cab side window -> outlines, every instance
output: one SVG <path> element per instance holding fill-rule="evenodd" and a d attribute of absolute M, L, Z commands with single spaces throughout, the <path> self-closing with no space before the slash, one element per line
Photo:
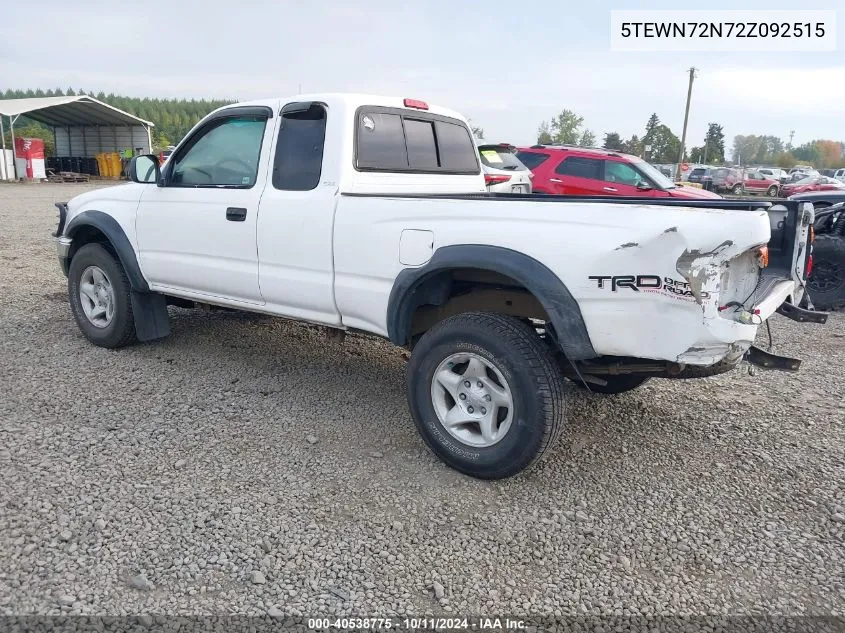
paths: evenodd
<path fill-rule="evenodd" d="M 255 184 L 267 117 L 247 116 L 234 116 L 212 121 L 205 130 L 200 131 L 179 154 L 174 161 L 169 185 L 184 187 L 226 187 L 249 188 Z"/>
<path fill-rule="evenodd" d="M 312 104 L 307 110 L 287 113 L 283 112 L 275 152 L 272 179 L 273 187 L 280 190 L 299 191 L 311 190 L 317 187 L 321 176 L 327 117 L 326 109 L 322 105 Z"/>

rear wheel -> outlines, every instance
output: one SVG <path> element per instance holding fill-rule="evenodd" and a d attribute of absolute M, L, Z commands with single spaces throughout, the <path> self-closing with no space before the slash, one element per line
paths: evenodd
<path fill-rule="evenodd" d="M 79 328 L 89 341 L 101 347 L 116 348 L 130 344 L 136 340 L 129 282 L 122 266 L 115 256 L 102 245 L 94 243 L 82 246 L 74 255 L 69 270 L 68 279 L 69 301 L 74 318 Z"/>
<path fill-rule="evenodd" d="M 498 479 L 512 476 L 534 463 L 554 441 L 563 423 L 564 413 L 562 374 L 549 349 L 531 326 L 516 318 L 497 314 L 476 312 L 455 315 L 439 323 L 425 333 L 413 350 L 407 371 L 409 405 L 417 428 L 434 453 L 448 465 L 466 474 L 483 479 Z"/>
<path fill-rule="evenodd" d="M 636 389 L 648 381 L 651 377 L 632 374 L 625 374 L 614 376 L 601 376 L 608 383 L 605 385 L 600 385 L 592 383 L 587 383 L 587 388 L 579 379 L 573 379 L 573 382 L 579 387 L 597 393 L 612 395 L 619 394 Z"/>
<path fill-rule="evenodd" d="M 775 185 L 773 185 L 768 188 L 767 192 L 767 196 L 770 197 L 776 197 L 778 193 L 779 188 Z"/>
<path fill-rule="evenodd" d="M 814 306 L 822 310 L 830 310 L 845 307 L 845 237 L 837 235 L 823 234 L 816 237 L 813 247 L 813 266 L 811 274 L 807 281 L 807 285 Z"/>

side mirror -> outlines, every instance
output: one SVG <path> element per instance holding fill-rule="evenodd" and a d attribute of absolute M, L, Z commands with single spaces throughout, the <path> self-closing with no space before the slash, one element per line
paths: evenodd
<path fill-rule="evenodd" d="M 643 181 L 641 181 L 637 183 L 636 188 L 641 191 L 647 191 L 652 189 L 653 187 L 647 183 Z"/>
<path fill-rule="evenodd" d="M 158 157 L 151 155 L 140 155 L 132 158 L 127 167 L 129 178 L 134 182 L 145 184 L 156 184 L 160 178 L 160 169 Z"/>

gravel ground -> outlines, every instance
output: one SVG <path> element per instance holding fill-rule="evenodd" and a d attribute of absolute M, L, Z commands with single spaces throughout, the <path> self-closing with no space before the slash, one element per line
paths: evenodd
<path fill-rule="evenodd" d="M 51 235 L 56 223 L 52 202 L 67 199 L 90 185 L 0 185 L 0 614 L 15 614 L 421 614 L 845 614 L 845 402 L 845 314 L 833 315 L 827 326 L 799 325 L 777 316 L 771 323 L 778 352 L 806 359 L 800 374 L 735 372 L 690 382 L 653 381 L 639 391 L 613 398 L 587 395 L 569 386 L 568 423 L 561 443 L 540 466 L 509 481 L 473 481 L 446 468 L 425 448 L 408 415 L 403 384 L 405 360 L 399 350 L 380 340 L 351 336 L 341 343 L 318 328 L 245 315 L 173 310 L 171 338 L 114 352 L 88 345 L 72 321 Z"/>

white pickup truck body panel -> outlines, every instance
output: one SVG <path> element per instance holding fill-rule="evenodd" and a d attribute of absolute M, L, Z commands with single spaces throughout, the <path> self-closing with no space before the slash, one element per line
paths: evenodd
<path fill-rule="evenodd" d="M 492 245 L 523 253 L 546 265 L 563 283 L 578 303 L 595 353 L 705 365 L 737 357 L 753 342 L 758 326 L 739 322 L 719 312 L 718 307 L 747 289 L 747 281 L 757 269 L 751 258 L 739 256 L 771 238 L 766 211 L 722 210 L 607 202 L 407 197 L 414 194 L 468 194 L 485 192 L 483 174 L 463 175 L 370 172 L 354 169 L 355 110 L 364 104 L 403 108 L 402 98 L 333 94 L 305 95 L 239 105 L 268 105 L 275 115 L 267 122 L 256 184 L 251 189 L 173 188 L 131 183 L 82 194 L 69 202 L 68 221 L 85 210 L 105 211 L 119 223 L 136 252 L 141 272 L 152 290 L 165 294 L 388 336 L 388 301 L 397 276 L 404 270 L 425 265 L 439 248 L 455 245 Z M 328 110 L 320 185 L 310 191 L 282 191 L 270 184 L 281 106 L 300 101 L 321 102 Z M 652 276 L 690 285 L 687 294 L 660 289 L 622 292 L 609 288 L 611 276 Z M 788 297 L 800 298 L 800 282 L 781 284 L 759 315 L 763 320 Z M 248 208 L 247 220 L 239 223 L 227 222 L 221 213 L 229 205 Z M 451 110 L 433 107 L 428 112 L 467 121 Z M 602 287 L 594 277 L 608 277 Z"/>
<path fill-rule="evenodd" d="M 396 277 L 406 266 L 400 262 L 396 247 L 404 230 L 427 231 L 431 236 L 431 253 L 441 247 L 460 244 L 493 244 L 524 253 L 551 267 L 579 303 L 594 349 L 600 354 L 711 364 L 724 357 L 733 343 L 751 344 L 758 328 L 720 317 L 718 311 L 720 294 L 717 289 L 700 305 L 693 295 L 679 296 L 667 292 L 616 292 L 601 287 L 589 276 L 654 275 L 682 280 L 676 264 L 686 252 L 719 253 L 701 258 L 700 266 L 716 266 L 769 239 L 769 224 L 766 212 L 707 210 L 663 207 L 581 203 L 539 204 L 533 201 L 497 200 L 438 200 L 435 210 L 426 199 L 355 197 L 343 196 L 338 206 L 335 223 L 335 292 L 344 325 L 386 335 L 387 300 Z M 728 225 L 733 244 L 719 252 Z"/>

